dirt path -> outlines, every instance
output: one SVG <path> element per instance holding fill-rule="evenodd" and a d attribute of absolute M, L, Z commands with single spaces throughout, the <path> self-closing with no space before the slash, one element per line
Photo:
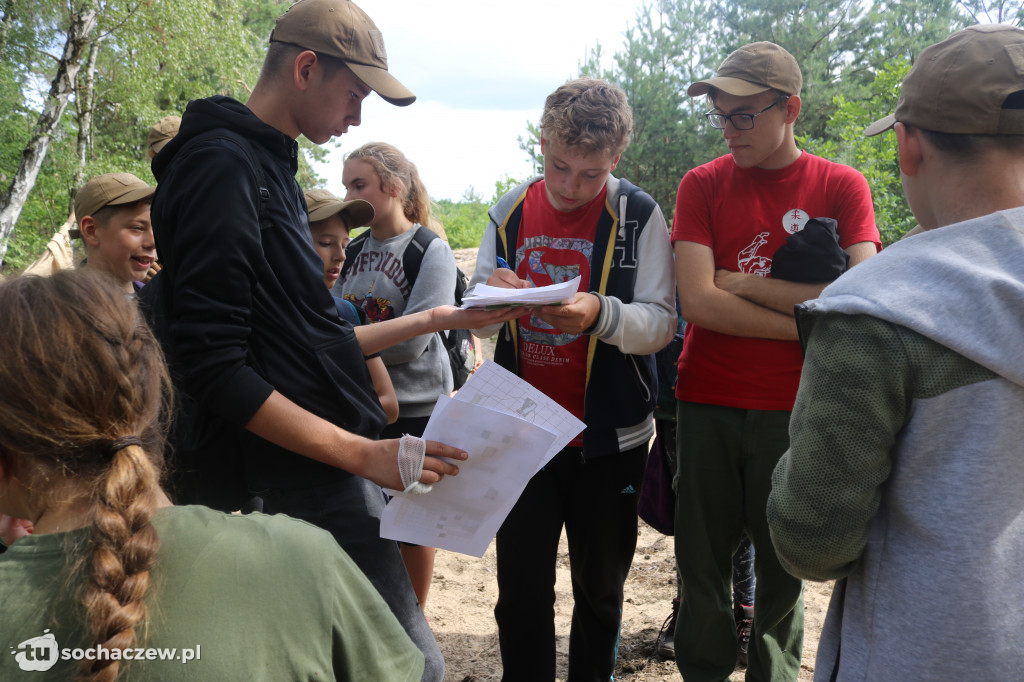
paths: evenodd
<path fill-rule="evenodd" d="M 453 682 L 485 682 L 501 679 L 501 663 L 493 612 L 497 596 L 494 542 L 481 559 L 439 550 L 434 571 L 434 580 L 427 606 L 426 613 L 446 659 L 447 668 L 446 680 Z M 670 611 L 670 603 L 675 593 L 673 541 L 641 522 L 636 553 L 626 586 L 620 655 L 615 677 L 618 681 L 651 682 L 681 679 L 674 662 L 661 660 L 655 652 L 656 639 L 661 625 Z M 801 682 L 810 682 L 813 677 L 814 656 L 831 593 L 832 583 L 808 583 L 805 592 L 805 636 Z M 558 679 L 565 680 L 572 601 L 567 546 L 563 535 L 557 560 L 556 615 Z M 460 249 L 455 252 L 458 265 L 468 276 L 472 275 L 476 260 L 476 249 Z M 493 355 L 493 346 L 484 340 L 485 356 Z M 731 679 L 743 680 L 742 671 L 737 671 Z"/>

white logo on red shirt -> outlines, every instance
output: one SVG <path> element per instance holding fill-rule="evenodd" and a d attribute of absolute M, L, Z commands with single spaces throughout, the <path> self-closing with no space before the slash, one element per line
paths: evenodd
<path fill-rule="evenodd" d="M 783 217 L 782 224 L 787 233 L 794 234 L 802 230 L 806 223 L 809 219 L 809 215 L 801 209 L 795 208 L 786 212 Z"/>
<path fill-rule="evenodd" d="M 753 274 L 760 276 L 766 276 L 770 273 L 771 267 L 771 256 L 758 255 L 758 250 L 763 246 L 768 243 L 768 232 L 761 232 L 755 238 L 752 243 L 743 249 L 738 254 L 738 272 Z"/>

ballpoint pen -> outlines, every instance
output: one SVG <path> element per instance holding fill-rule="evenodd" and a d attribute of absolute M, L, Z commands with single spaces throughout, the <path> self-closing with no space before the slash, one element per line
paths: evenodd
<path fill-rule="evenodd" d="M 500 256 L 496 256 L 497 264 L 500 268 L 512 269 L 508 262 Z"/>

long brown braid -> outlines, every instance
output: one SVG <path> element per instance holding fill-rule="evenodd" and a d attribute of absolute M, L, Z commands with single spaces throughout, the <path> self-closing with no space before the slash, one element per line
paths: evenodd
<path fill-rule="evenodd" d="M 88 623 L 89 645 L 122 650 L 136 642 L 136 628 L 146 619 L 145 597 L 160 541 L 151 521 L 156 504 L 166 428 L 166 406 L 170 404 L 170 383 L 161 352 L 133 301 L 127 298 L 108 277 L 89 270 L 59 272 L 48 278 L 25 276 L 0 284 L 0 318 L 5 326 L 0 336 L 0 458 L 7 472 L 22 484 L 38 510 L 68 498 L 87 499 L 87 521 L 91 526 L 91 554 L 75 565 L 72 583 L 83 583 L 84 622 Z M 117 676 L 120 662 L 112 660 L 85 661 L 79 680 L 114 680 Z"/>

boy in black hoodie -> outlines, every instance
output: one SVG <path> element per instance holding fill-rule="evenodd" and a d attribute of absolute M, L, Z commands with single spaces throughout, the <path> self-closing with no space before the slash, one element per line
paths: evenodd
<path fill-rule="evenodd" d="M 457 466 L 437 458 L 465 459 L 466 453 L 433 441 L 417 452 L 418 443 L 370 440 L 386 422 L 362 358 L 410 336 L 451 328 L 480 326 L 480 314 L 443 307 L 386 324 L 353 328 L 339 320 L 332 298 L 323 284 L 323 266 L 310 240 L 306 202 L 295 178 L 300 133 L 318 145 L 360 123 L 361 101 L 373 91 L 399 107 L 411 104 L 416 97 L 389 73 L 381 34 L 367 15 L 349 0 L 300 0 L 278 19 L 260 77 L 246 105 L 221 95 L 188 104 L 179 132 L 152 161 L 159 186 L 152 210 L 155 236 L 165 269 L 145 291 L 155 330 L 164 347 L 180 393 L 181 410 L 173 439 L 178 460 L 174 474 L 178 500 L 232 510 L 254 494 L 262 498 L 267 513 L 286 513 L 330 530 L 381 593 L 426 658 L 425 679 L 443 678 L 443 659 L 416 601 L 395 543 L 379 538 L 379 516 L 384 504 L 379 485 L 401 489 L 457 473 Z M 398 458 L 413 462 L 400 474 Z"/>

